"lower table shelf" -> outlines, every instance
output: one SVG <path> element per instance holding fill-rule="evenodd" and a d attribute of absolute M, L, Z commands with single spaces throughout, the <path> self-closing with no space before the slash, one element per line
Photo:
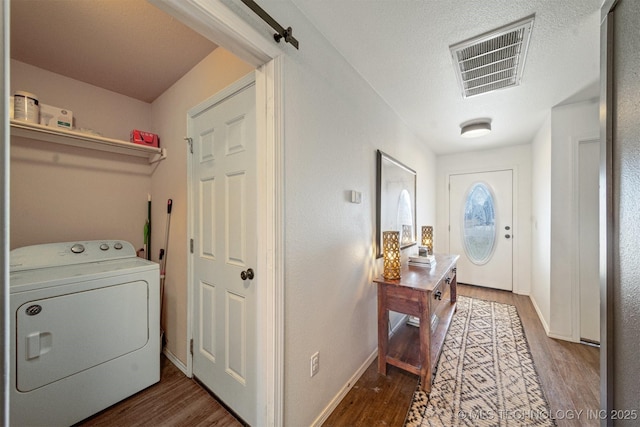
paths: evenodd
<path fill-rule="evenodd" d="M 430 392 L 433 375 L 447 332 L 456 309 L 456 265 L 458 255 L 436 255 L 436 265 L 430 268 L 419 266 L 403 266 L 399 279 L 387 279 L 381 277 L 374 280 L 378 288 L 378 371 L 385 376 L 389 364 L 420 376 L 422 389 L 426 392 Z M 417 317 L 421 323 L 419 327 L 403 325 L 390 340 L 388 335 L 389 317 L 389 310 Z"/>
<path fill-rule="evenodd" d="M 389 342 L 386 359 L 387 363 L 413 373 L 419 376 L 422 365 L 419 342 L 420 340 L 419 327 L 409 325 L 403 322 L 395 331 Z M 430 357 L 432 375 L 435 375 L 435 371 L 446 335 L 456 310 L 456 304 L 451 302 L 443 312 L 440 320 L 431 334 Z"/>

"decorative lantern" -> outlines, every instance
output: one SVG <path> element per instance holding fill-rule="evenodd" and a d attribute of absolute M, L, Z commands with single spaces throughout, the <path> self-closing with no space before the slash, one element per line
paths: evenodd
<path fill-rule="evenodd" d="M 383 231 L 383 243 L 384 269 L 383 276 L 387 279 L 400 279 L 400 231 Z"/>
<path fill-rule="evenodd" d="M 426 247 L 427 249 L 427 255 L 433 255 L 433 227 L 431 226 L 422 226 L 422 246 Z"/>

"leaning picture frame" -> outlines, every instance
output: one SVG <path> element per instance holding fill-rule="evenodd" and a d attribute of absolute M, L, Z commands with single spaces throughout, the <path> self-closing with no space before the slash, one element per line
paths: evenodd
<path fill-rule="evenodd" d="M 377 149 L 377 164 L 376 239 L 376 258 L 382 257 L 382 231 L 398 231 L 400 235 L 401 250 L 416 244 L 416 187 L 417 175 L 415 171 L 382 151 Z"/>

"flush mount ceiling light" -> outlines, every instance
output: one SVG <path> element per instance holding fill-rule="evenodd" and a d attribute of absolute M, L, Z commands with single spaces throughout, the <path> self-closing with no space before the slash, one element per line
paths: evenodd
<path fill-rule="evenodd" d="M 491 132 L 491 121 L 478 121 L 461 125 L 461 136 L 467 138 L 473 138 L 482 136 L 487 134 Z"/>
<path fill-rule="evenodd" d="M 501 89 L 519 85 L 521 80 L 534 19 L 534 15 L 529 17 L 449 47 L 458 80 L 464 98 L 490 92 Z"/>

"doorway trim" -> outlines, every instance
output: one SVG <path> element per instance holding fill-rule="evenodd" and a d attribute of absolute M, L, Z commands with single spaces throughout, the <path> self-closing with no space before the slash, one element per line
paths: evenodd
<path fill-rule="evenodd" d="M 580 166 L 579 159 L 579 148 L 581 143 L 600 142 L 600 135 L 588 134 L 572 138 L 572 165 L 573 169 L 572 174 L 572 219 L 573 225 L 572 230 L 572 245 L 571 262 L 572 264 L 570 286 L 571 284 L 571 299 L 570 303 L 571 315 L 571 335 L 559 337 L 561 339 L 570 340 L 574 342 L 581 342 L 581 331 L 580 318 L 581 314 L 580 295 L 580 266 L 579 257 L 580 253 L 579 218 L 579 171 Z"/>
<path fill-rule="evenodd" d="M 613 146 L 614 140 L 613 123 L 616 104 L 614 100 L 613 67 L 614 41 L 613 36 L 616 14 L 615 10 L 618 0 L 605 0 L 601 8 L 600 41 L 600 144 L 601 151 L 600 166 L 600 252 L 600 326 L 601 330 L 600 339 L 600 408 L 607 413 L 614 408 L 614 321 L 613 317 L 614 289 L 617 284 L 614 273 L 616 249 L 614 235 L 618 230 L 614 227 Z M 609 419 L 602 419 L 600 425 L 604 427 L 608 424 Z"/>
<path fill-rule="evenodd" d="M 442 175 L 444 178 L 444 203 L 446 226 L 440 227 L 440 230 L 446 232 L 446 251 L 450 250 L 449 246 L 450 228 L 449 220 L 450 216 L 450 196 L 449 192 L 450 186 L 450 179 L 451 175 L 482 173 L 503 170 L 512 170 L 512 225 L 514 238 L 518 239 L 521 233 L 521 228 L 519 218 L 519 186 L 520 172 L 517 164 L 497 164 L 499 165 L 464 169 L 452 169 L 443 171 Z M 513 244 L 512 259 L 512 292 L 516 294 L 529 295 L 531 289 L 524 289 L 524 285 L 520 281 L 520 252 L 519 243 Z"/>
<path fill-rule="evenodd" d="M 214 42 L 255 67 L 256 93 L 256 117 L 258 197 L 258 214 L 257 235 L 259 256 L 257 267 L 258 313 L 258 373 L 257 412 L 259 426 L 283 426 L 284 383 L 284 253 L 283 224 L 284 220 L 282 95 L 283 53 L 274 43 L 247 23 L 219 0 L 148 0 L 156 6 Z M 187 341 L 191 340 L 193 319 L 192 286 L 188 285 Z M 187 373 L 190 377 L 193 373 L 189 343 L 187 342 Z M 189 263 L 187 281 L 192 282 L 192 268 Z M 190 233 L 192 224 L 188 225 Z"/>
<path fill-rule="evenodd" d="M 9 270 L 10 258 L 9 229 L 10 211 L 9 207 L 10 199 L 10 126 L 8 118 L 10 85 L 9 81 L 10 69 L 10 2 L 2 2 L 0 9 L 0 20 L 2 24 L 2 30 L 0 30 L 1 47 L 0 54 L 0 95 L 2 100 L 0 105 L 2 133 L 0 145 L 0 162 L 2 166 L 0 174 L 0 186 L 2 194 L 2 200 L 0 200 L 0 219 L 2 223 L 0 233 L 2 240 L 0 251 L 1 266 L 0 264 L 0 372 L 2 379 L 0 383 L 0 396 L 3 400 L 0 404 L 0 426 L 9 425 L 9 398 L 10 390 L 9 385 L 10 371 L 10 337 L 9 326 L 10 322 L 9 309 Z"/>

